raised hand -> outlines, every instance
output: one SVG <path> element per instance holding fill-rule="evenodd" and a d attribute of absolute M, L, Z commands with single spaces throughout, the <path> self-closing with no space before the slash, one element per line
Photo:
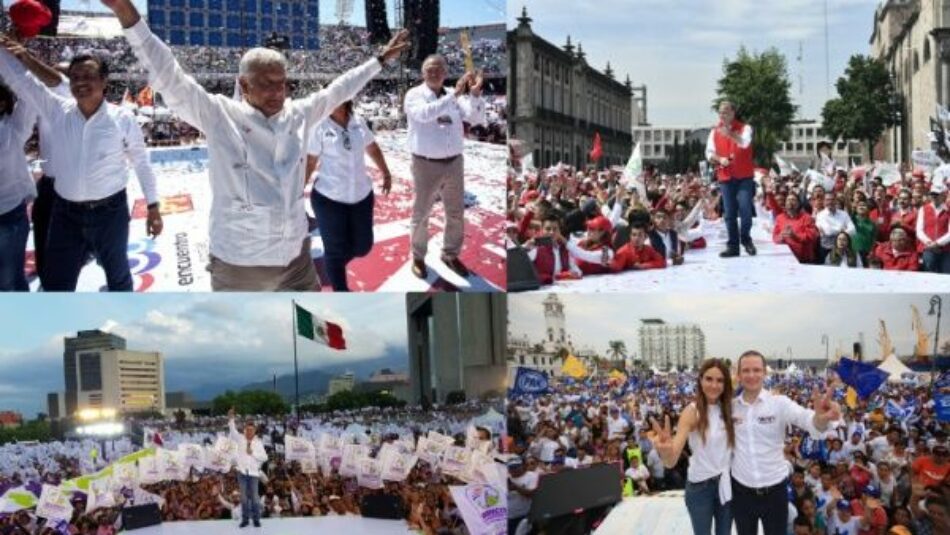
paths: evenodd
<path fill-rule="evenodd" d="M 673 453 L 673 444 L 671 426 L 669 415 L 664 416 L 664 424 L 662 428 L 659 425 L 658 420 L 652 419 L 652 428 L 654 433 L 653 442 L 654 446 L 661 457 L 669 455 Z"/>
<path fill-rule="evenodd" d="M 472 95 L 476 97 L 480 96 L 481 94 L 484 81 L 483 73 L 480 69 L 474 76 L 473 82 L 470 88 Z"/>
<path fill-rule="evenodd" d="M 829 385 L 823 394 L 816 389 L 813 395 L 813 402 L 815 409 L 816 417 L 822 420 L 826 423 L 835 421 L 841 418 L 841 412 L 840 407 L 837 403 L 833 401 L 833 390 Z"/>
<path fill-rule="evenodd" d="M 409 41 L 409 32 L 407 29 L 403 29 L 396 33 L 383 49 L 380 55 L 384 61 L 389 61 L 399 56 L 404 50 L 408 49 L 411 45 Z"/>

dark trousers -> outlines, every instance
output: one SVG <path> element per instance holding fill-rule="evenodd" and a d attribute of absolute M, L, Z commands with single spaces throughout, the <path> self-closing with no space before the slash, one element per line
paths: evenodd
<path fill-rule="evenodd" d="M 788 510 L 787 479 L 776 485 L 771 486 L 765 491 L 744 486 L 733 478 L 732 483 L 733 497 L 731 507 L 738 535 L 756 535 L 758 531 L 758 524 L 761 519 L 764 530 L 764 535 L 785 535 L 787 530 Z"/>
<path fill-rule="evenodd" d="M 753 215 L 753 201 L 756 187 L 753 177 L 739 179 L 735 178 L 719 183 L 722 194 L 724 217 L 727 229 L 728 237 L 727 248 L 738 250 L 740 243 L 747 244 L 752 242 L 750 234 Z"/>
<path fill-rule="evenodd" d="M 0 215 L 0 291 L 29 291 L 24 271 L 26 246 L 29 230 L 29 224 L 26 212 L 26 202 L 21 202 L 18 206 Z"/>
<path fill-rule="evenodd" d="M 36 272 L 40 280 L 41 286 L 46 287 L 45 273 L 47 253 L 47 246 L 50 221 L 54 201 L 57 196 L 54 187 L 54 178 L 44 175 L 37 183 L 37 196 L 33 203 L 31 214 L 33 229 L 34 253 Z"/>
<path fill-rule="evenodd" d="M 367 255 L 374 244 L 373 225 L 374 196 L 372 192 L 362 200 L 354 204 L 341 203 L 330 199 L 313 190 L 311 197 L 311 202 L 320 230 L 325 252 L 324 257 L 327 274 L 334 291 L 349 292 L 346 275 L 346 266 L 352 259 Z"/>
<path fill-rule="evenodd" d="M 950 252 L 943 252 L 939 250 L 924 250 L 921 256 L 924 271 L 936 273 L 950 274 Z"/>
<path fill-rule="evenodd" d="M 109 291 L 132 291 L 133 285 L 127 255 L 130 218 L 125 189 L 103 200 L 87 203 L 74 203 L 61 198 L 55 199 L 51 218 L 47 250 L 46 282 L 43 289 L 50 291 L 75 291 L 79 275 L 88 253 L 92 253 L 105 272 Z"/>

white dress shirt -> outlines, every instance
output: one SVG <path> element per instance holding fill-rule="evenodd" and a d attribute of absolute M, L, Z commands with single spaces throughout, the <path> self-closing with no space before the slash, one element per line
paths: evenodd
<path fill-rule="evenodd" d="M 207 138 L 212 201 L 209 230 L 209 248 L 212 255 L 227 263 L 244 266 L 286 266 L 299 255 L 302 243 L 308 234 L 304 196 L 305 152 L 312 127 L 325 118 L 341 103 L 354 97 L 382 68 L 378 60 L 372 59 L 340 76 L 327 87 L 303 99 L 287 100 L 283 109 L 272 117 L 267 117 L 245 101 L 237 102 L 225 95 L 210 95 L 190 76 L 185 73 L 166 44 L 152 34 L 143 19 L 123 31 L 136 56 L 149 72 L 152 88 L 161 93 L 169 107 L 185 121 L 202 131 Z"/>
<path fill-rule="evenodd" d="M 234 444 L 235 448 L 234 459 L 236 468 L 239 473 L 254 477 L 260 477 L 261 473 L 260 467 L 267 459 L 267 455 L 263 443 L 260 438 L 255 436 L 251 441 L 251 453 L 247 453 L 247 448 L 248 442 L 245 436 L 237 430 L 234 420 L 232 418 L 229 422 L 230 439 Z"/>
<path fill-rule="evenodd" d="M 843 231 L 847 232 L 852 238 L 855 235 L 856 229 L 849 215 L 844 211 L 837 208 L 833 214 L 826 208 L 818 212 L 814 221 L 820 232 L 820 238 L 821 246 L 826 249 L 833 249 L 837 235 Z"/>
<path fill-rule="evenodd" d="M 29 170 L 29 166 L 25 156 L 24 147 L 25 143 L 32 133 L 36 118 L 36 113 L 26 101 L 20 100 L 14 106 L 12 112 L 0 118 L 0 214 L 5 214 L 16 208 L 25 201 L 36 197 L 36 187 Z"/>
<path fill-rule="evenodd" d="M 788 477 L 789 468 L 783 452 L 785 447 L 786 429 L 788 425 L 793 425 L 804 430 L 816 439 L 820 437 L 820 432 L 813 424 L 814 411 L 800 406 L 784 395 L 774 395 L 763 389 L 753 403 L 747 403 L 741 395 L 733 400 L 733 419 L 735 427 L 735 447 L 732 462 L 732 477 L 741 484 L 750 488 L 768 487 L 779 483 Z"/>
<path fill-rule="evenodd" d="M 132 112 L 104 101 L 96 112 L 87 119 L 79 109 L 76 100 L 62 96 L 27 74 L 25 67 L 5 49 L 0 52 L 0 74 L 16 94 L 31 105 L 50 129 L 48 140 L 57 147 L 53 154 L 56 175 L 55 191 L 64 199 L 74 202 L 94 201 L 109 197 L 124 189 L 128 181 L 129 163 L 134 168 L 147 202 L 151 204 L 158 201 L 155 175 L 152 171 L 141 130 Z"/>
<path fill-rule="evenodd" d="M 443 88 L 445 95 L 439 96 L 424 83 L 409 90 L 406 95 L 404 106 L 408 121 L 409 148 L 412 154 L 434 159 L 442 159 L 457 156 L 463 152 L 464 142 L 463 120 L 475 125 L 484 121 L 485 105 L 481 97 L 466 95 L 455 98 L 453 89 Z"/>
<path fill-rule="evenodd" d="M 319 168 L 314 174 L 314 189 L 322 195 L 340 203 L 355 204 L 366 198 L 372 192 L 372 182 L 367 173 L 365 162 L 365 149 L 376 140 L 372 131 L 361 118 L 351 115 L 346 128 L 342 127 L 333 118 L 328 117 L 315 126 L 311 133 L 308 148 L 308 154 L 319 157 Z"/>
<path fill-rule="evenodd" d="M 56 163 L 58 158 L 54 156 L 57 145 L 54 130 L 46 120 L 41 118 L 38 122 L 39 142 L 40 157 L 44 160 L 42 164 L 43 173 L 48 176 L 55 178 L 57 175 Z M 59 85 L 48 89 L 65 99 L 73 99 L 68 79 L 62 76 L 62 81 Z M 31 78 L 34 75 L 30 73 Z"/>

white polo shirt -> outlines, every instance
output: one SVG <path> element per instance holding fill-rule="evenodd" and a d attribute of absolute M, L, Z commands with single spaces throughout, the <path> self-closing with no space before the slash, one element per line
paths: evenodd
<path fill-rule="evenodd" d="M 820 432 L 813 424 L 814 411 L 802 407 L 783 395 L 774 395 L 763 389 L 753 403 L 747 403 L 741 395 L 733 400 L 733 418 L 735 429 L 735 445 L 731 470 L 733 478 L 745 487 L 758 488 L 776 485 L 789 476 L 789 465 L 784 456 L 784 450 L 787 425 L 793 425 L 807 431 L 813 438 L 820 439 Z"/>
<path fill-rule="evenodd" d="M 319 157 L 319 169 L 313 173 L 314 189 L 322 195 L 340 203 L 355 204 L 367 197 L 372 192 L 372 182 L 367 173 L 365 162 L 365 149 L 376 140 L 371 130 L 361 118 L 351 115 L 346 127 L 341 126 L 329 116 L 314 127 L 309 138 L 308 154 Z"/>

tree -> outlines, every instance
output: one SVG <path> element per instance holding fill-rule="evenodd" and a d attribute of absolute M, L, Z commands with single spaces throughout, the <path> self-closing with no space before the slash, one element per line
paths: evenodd
<path fill-rule="evenodd" d="M 609 348 L 607 354 L 611 356 L 612 360 L 622 360 L 626 358 L 627 354 L 627 350 L 624 341 L 620 340 L 612 340 L 608 342 Z"/>
<path fill-rule="evenodd" d="M 778 149 L 782 141 L 788 137 L 788 128 L 798 108 L 792 104 L 790 94 L 791 84 L 788 77 L 785 57 L 773 47 L 760 54 L 750 53 L 741 46 L 735 59 L 723 61 L 723 77 L 718 81 L 717 96 L 713 104 L 714 111 L 724 99 L 736 105 L 738 118 L 753 127 L 753 143 L 755 158 L 760 165 L 769 166 L 773 155 Z"/>
<path fill-rule="evenodd" d="M 223 394 L 215 397 L 212 403 L 214 414 L 225 414 L 233 407 L 239 414 L 270 415 L 280 415 L 289 412 L 289 405 L 275 392 L 263 390 L 252 390 L 236 392 L 228 390 Z"/>
<path fill-rule="evenodd" d="M 894 86 L 886 65 L 883 61 L 862 55 L 853 55 L 850 59 L 844 75 L 837 80 L 836 87 L 839 97 L 826 102 L 822 110 L 823 132 L 835 141 L 840 140 L 856 139 L 866 141 L 869 154 L 869 161 L 873 161 L 873 147 L 882 136 L 885 129 L 900 124 L 899 115 L 902 101 Z"/>

